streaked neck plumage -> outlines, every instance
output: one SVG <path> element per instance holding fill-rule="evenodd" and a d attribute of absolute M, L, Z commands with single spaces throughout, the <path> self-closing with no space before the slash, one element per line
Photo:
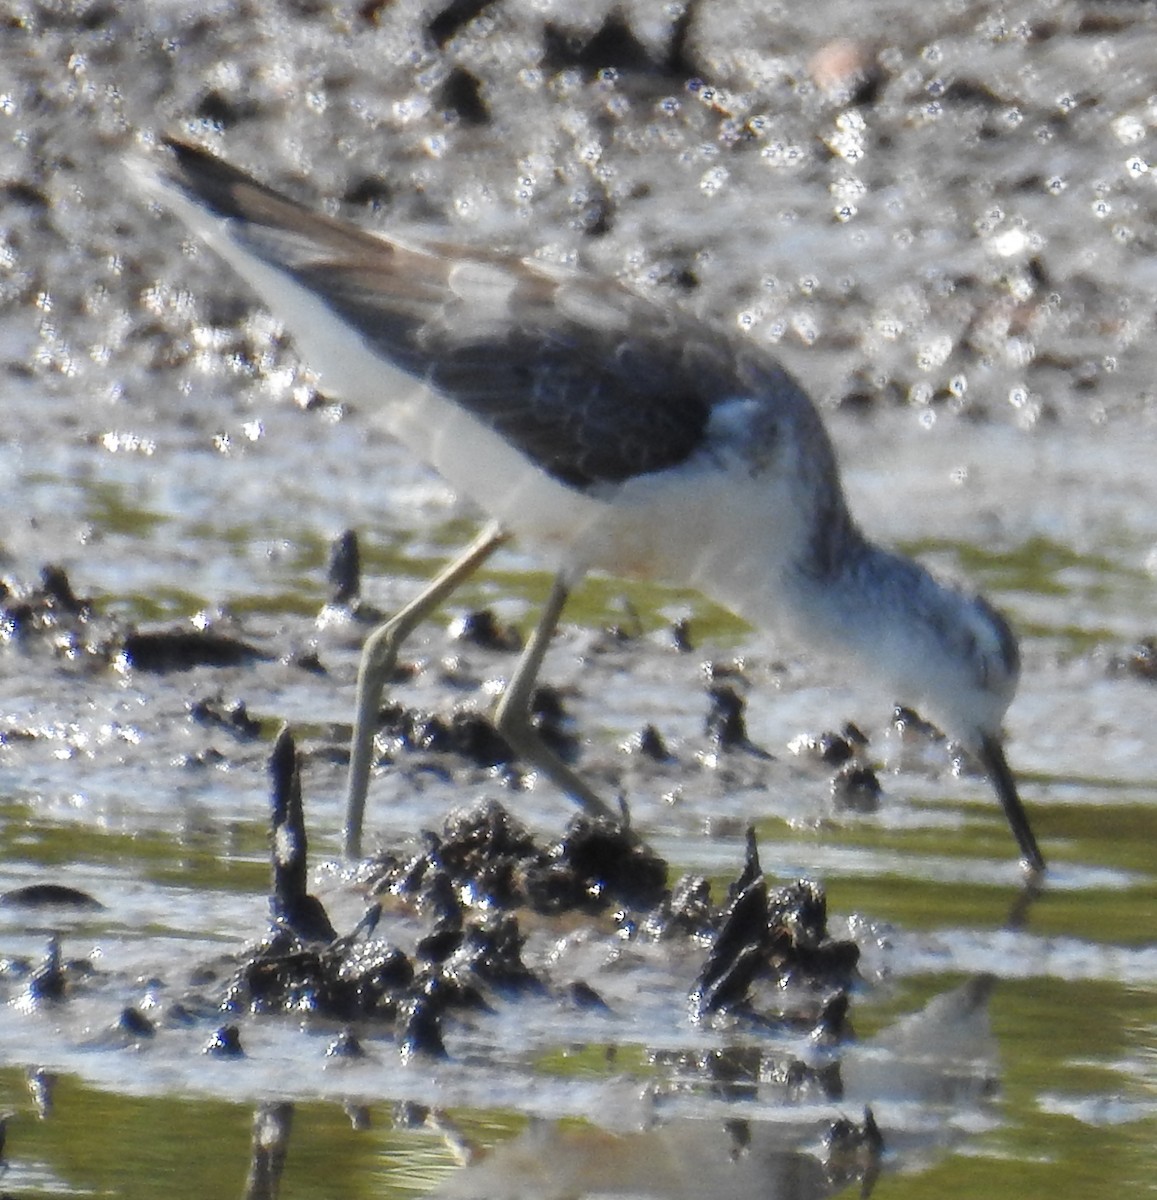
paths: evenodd
<path fill-rule="evenodd" d="M 878 546 L 865 538 L 844 512 L 845 525 L 829 552 L 813 552 L 789 566 L 784 579 L 785 620 L 803 641 L 830 654 L 851 656 L 874 688 L 890 689 L 890 699 L 915 707 L 973 751 L 983 736 L 997 732 L 1020 676 L 1017 642 L 1003 618 L 982 598 L 941 580 L 916 561 Z"/>

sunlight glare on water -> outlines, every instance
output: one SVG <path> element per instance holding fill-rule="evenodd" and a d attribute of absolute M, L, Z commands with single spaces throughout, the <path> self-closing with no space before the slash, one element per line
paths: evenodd
<path fill-rule="evenodd" d="M 271 1196 L 270 1173 L 294 1196 L 828 1196 L 877 1183 L 892 1196 L 1146 1196 L 1156 1172 L 1157 907 L 1152 654 L 1157 497 L 1152 465 L 1157 289 L 1146 232 L 1157 217 L 1148 137 L 1156 27 L 1149 7 L 897 5 L 758 6 L 403 4 L 341 10 L 321 4 L 233 13 L 165 5 L 16 10 L 0 46 L 7 202 L 0 246 L 5 435 L 0 441 L 0 604 L 0 1113 L 7 1112 L 4 1187 L 14 1195 Z M 320 623 L 331 540 L 348 528 L 360 533 L 364 601 L 391 613 L 474 534 L 477 515 L 358 412 L 330 397 L 223 267 L 125 188 L 120 158 L 137 133 L 190 135 L 272 184 L 367 226 L 399 224 L 613 276 L 774 351 L 807 385 L 837 441 L 852 509 L 870 533 L 986 590 L 1022 636 L 1023 680 L 1008 716 L 1009 755 L 1051 868 L 1041 895 L 1027 898 L 1000 808 L 943 743 L 903 737 L 872 681 L 805 657 L 691 595 L 594 578 L 577 593 L 545 662 L 587 772 L 671 866 L 706 877 L 718 902 L 740 873 L 749 824 L 771 881 L 821 880 L 832 938 L 851 938 L 861 954 L 844 1039 L 812 1037 L 828 994 L 804 995 L 807 1021 L 693 1020 L 689 998 L 707 939 L 646 940 L 610 914 L 519 919 L 525 958 L 544 986 L 517 997 L 497 991 L 444 1024 L 446 1058 L 404 1055 L 395 1020 L 355 1021 L 364 1059 L 326 1053 L 343 1029 L 311 1012 L 222 1012 L 228 980 L 269 923 L 269 753 L 286 720 L 301 745 L 312 888 L 342 933 L 362 919 L 368 897 L 337 856 L 357 653 L 370 625 L 345 613 Z M 525 637 L 550 584 L 541 561 L 515 545 L 413 639 L 387 698 L 423 714 L 486 710 L 513 654 L 451 637 L 448 617 L 484 605 Z M 544 842 L 559 835 L 572 809 L 549 785 L 394 741 L 371 789 L 371 844 L 409 855 L 455 805 L 496 797 Z M 139 670 L 113 651 L 136 629 L 234 637 L 257 651 L 234 665 Z M 831 765 L 798 748 L 853 721 L 882 789 L 875 804 L 846 804 Z M 743 700 L 747 743 L 723 749 L 708 731 L 709 689 L 725 683 Z M 71 624 L 33 602 L 46 566 L 62 566 L 86 615 Z M 397 903 L 377 932 L 413 953 L 422 917 Z M 63 999 L 37 999 L 52 960 L 57 946 L 68 980 Z M 204 1052 L 224 1024 L 237 1023 L 243 1056 Z M 72 903 L 24 904 L 21 888 L 73 888 Z M 769 1008 L 780 994 L 763 980 L 754 1001 Z"/>

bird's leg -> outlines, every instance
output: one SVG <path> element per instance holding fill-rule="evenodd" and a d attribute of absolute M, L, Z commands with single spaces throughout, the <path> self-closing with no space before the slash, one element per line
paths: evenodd
<path fill-rule="evenodd" d="M 364 644 L 359 668 L 355 717 L 351 743 L 344 834 L 344 851 L 347 858 L 360 857 L 362 828 L 373 752 L 373 740 L 382 691 L 393 671 L 401 645 L 414 629 L 511 536 L 496 525 L 490 525 L 412 601 L 371 633 Z"/>
<path fill-rule="evenodd" d="M 530 719 L 531 704 L 539 669 L 570 592 L 567 576 L 561 572 L 556 578 L 538 623 L 495 710 L 494 723 L 499 733 L 519 756 L 544 773 L 590 815 L 620 821 L 623 816 L 615 812 L 555 753 L 546 745 Z"/>

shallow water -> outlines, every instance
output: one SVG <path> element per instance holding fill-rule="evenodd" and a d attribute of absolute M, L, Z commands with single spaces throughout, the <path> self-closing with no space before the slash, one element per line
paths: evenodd
<path fill-rule="evenodd" d="M 836 1162 L 821 1141 L 832 1120 L 873 1114 L 883 1136 L 882 1195 L 1148 1195 L 1157 1169 L 1157 778 L 1153 766 L 1154 684 L 1127 668 L 1130 647 L 1153 631 L 1157 493 L 1152 464 L 1155 377 L 1151 65 L 1157 34 L 1146 6 L 824 6 L 796 14 L 764 5 L 703 5 L 686 54 L 723 93 L 708 104 L 677 69 L 628 69 L 598 80 L 541 56 L 543 13 L 563 21 L 560 6 L 494 5 L 439 48 L 421 34 L 438 5 L 386 5 L 373 23 L 340 10 L 146 6 L 132 14 L 20 5 L 0 45 L 5 141 L 0 499 L 4 577 L 29 584 L 54 561 L 105 618 L 166 628 L 204 614 L 271 656 L 249 665 L 156 674 L 117 670 L 44 639 L 7 639 L 0 660 L 0 891 L 51 881 L 92 894 L 99 911 L 0 907 L 0 1110 L 9 1109 L 4 1187 L 14 1195 L 245 1195 L 254 1113 L 289 1121 L 286 1196 L 830 1195 L 854 1185 L 866 1166 Z M 123 191 L 115 162 L 138 130 L 177 129 L 208 135 L 231 159 L 312 195 L 343 196 L 364 175 L 389 193 L 383 212 L 347 201 L 347 216 L 453 222 L 459 234 L 591 263 L 767 341 L 828 408 L 854 508 L 870 531 L 980 585 L 1013 619 L 1023 639 L 1025 678 L 1008 720 L 1010 753 L 1051 871 L 1018 928 L 1008 927 L 1021 885 L 1007 829 L 982 780 L 956 777 L 942 746 L 904 743 L 888 726 L 887 696 L 748 630 L 694 596 L 593 579 L 576 598 L 543 673 L 564 688 L 591 779 L 627 791 L 635 821 L 677 872 L 702 871 L 722 889 L 743 863 L 743 829 L 754 821 L 768 876 L 822 880 L 833 921 L 863 952 L 848 1045 L 694 1025 L 686 1011 L 697 955 L 623 942 L 607 924 L 533 926 L 526 957 L 555 982 L 586 979 L 610 1005 L 598 1015 L 551 996 L 507 1003 L 447 1028 L 447 1061 L 403 1063 L 389 1033 L 365 1031 L 368 1059 L 337 1067 L 323 1052 L 336 1030 L 305 1018 L 243 1018 L 240 1061 L 200 1053 L 217 1023 L 210 970 L 264 931 L 268 889 L 266 758 L 277 726 L 289 720 L 303 748 L 314 887 L 344 929 L 363 903 L 337 858 L 344 737 L 363 626 L 318 623 L 330 540 L 345 527 L 361 532 L 367 598 L 392 610 L 472 533 L 474 516 L 356 412 L 303 404 L 312 387 L 269 320 L 248 315 L 227 275 Z M 463 800 L 496 795 L 538 831 L 561 829 L 570 808 L 545 785 L 520 793 L 469 764 L 420 760 L 374 778 L 370 841 L 395 847 Z M 453 642 L 437 621 L 407 651 L 421 669 L 397 693 L 419 708 L 484 707 L 511 657 Z M 791 754 L 790 740 L 854 720 L 865 730 L 886 791 L 877 813 L 848 814 L 830 799 L 830 769 Z M 530 554 L 514 547 L 465 590 L 455 611 L 484 604 L 526 629 L 550 581 Z M 711 754 L 703 662 L 743 659 L 749 738 L 775 758 Z M 14 960 L 39 960 L 52 934 L 87 973 L 64 1004 L 29 1007 Z M 842 99 L 819 85 L 836 28 L 876 67 L 876 98 Z M 428 99 L 452 63 L 481 79 L 489 123 L 446 122 Z M 790 1092 L 776 1067 L 794 1059 L 840 1071 L 842 1096 Z M 259 736 L 193 720 L 192 701 L 244 700 Z M 675 761 L 647 766 L 620 747 L 648 721 L 661 730 Z M 629 9 L 644 45 L 664 44 L 665 10 L 641 3 Z M 158 1017 L 157 1036 L 137 1040 L 112 1027 L 129 1003 Z M 42 1120 L 25 1077 L 37 1067 L 58 1077 Z M 690 616 L 694 653 L 672 649 L 671 621 Z M 172 1007 L 192 992 L 206 1002 L 185 1024 Z M 609 228 L 591 237 L 586 206 L 599 203 Z M 315 650 L 325 674 L 296 664 L 301 650 Z"/>

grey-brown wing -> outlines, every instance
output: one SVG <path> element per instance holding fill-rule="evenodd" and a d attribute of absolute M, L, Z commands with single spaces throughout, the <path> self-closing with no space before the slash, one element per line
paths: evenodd
<path fill-rule="evenodd" d="M 168 176 L 185 194 L 229 224 L 229 236 L 312 291 L 324 305 L 356 329 L 373 349 L 468 410 L 558 480 L 576 488 L 612 483 L 681 463 L 702 444 L 713 403 L 736 393 L 733 358 L 698 329 L 612 283 L 538 269 L 519 260 L 459 246 L 412 247 L 309 210 L 196 147 L 172 141 L 176 164 Z"/>
<path fill-rule="evenodd" d="M 579 488 L 617 482 L 679 464 L 702 445 L 712 406 L 730 381 L 724 360 L 708 342 L 671 341 L 639 326 L 636 317 L 627 328 L 592 326 L 561 314 L 552 305 L 524 304 L 512 295 L 505 318 L 480 317 L 458 302 L 445 305 L 423 322 L 395 311 L 377 288 L 363 294 L 339 266 L 314 266 L 294 273 L 382 353 L 468 410 L 557 480 Z"/>

